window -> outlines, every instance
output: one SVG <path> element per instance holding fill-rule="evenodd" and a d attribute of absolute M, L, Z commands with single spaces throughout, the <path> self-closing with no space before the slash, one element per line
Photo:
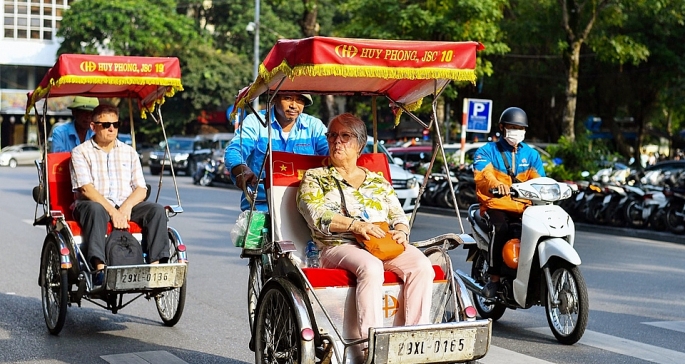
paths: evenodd
<path fill-rule="evenodd" d="M 25 66 L 7 65 L 0 65 L 0 88 L 11 89 L 34 89 L 41 80 L 50 67 Z"/>
<path fill-rule="evenodd" d="M 41 40 L 52 40 L 54 36 L 55 31 L 59 28 L 63 10 L 67 9 L 72 1 L 64 0 L 4 0 L 3 34 L 4 38 Z"/>

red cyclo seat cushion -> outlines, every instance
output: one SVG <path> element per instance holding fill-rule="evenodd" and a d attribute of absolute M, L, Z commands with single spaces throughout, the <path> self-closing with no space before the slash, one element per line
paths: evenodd
<path fill-rule="evenodd" d="M 81 236 L 81 227 L 77 221 L 70 220 L 66 222 L 71 230 L 71 231 L 74 236 Z M 129 222 L 129 232 L 134 233 L 142 233 L 142 228 L 137 224 L 133 222 Z M 107 233 L 108 234 L 111 232 L 113 227 L 111 222 L 108 222 Z"/>
<path fill-rule="evenodd" d="M 344 269 L 307 268 L 302 268 L 303 272 L 312 286 L 313 288 L 334 287 L 356 286 L 356 277 L 350 272 Z M 397 284 L 402 283 L 398 275 L 390 271 L 384 271 L 384 284 Z M 445 281 L 445 274 L 439 265 L 432 265 L 435 272 L 434 281 Z"/>

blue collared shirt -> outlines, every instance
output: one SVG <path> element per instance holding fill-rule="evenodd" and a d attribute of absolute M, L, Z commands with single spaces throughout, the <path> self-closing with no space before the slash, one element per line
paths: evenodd
<path fill-rule="evenodd" d="M 321 120 L 310 115 L 301 113 L 286 138 L 279 123 L 275 120 L 275 113 L 272 111 L 272 145 L 273 151 L 283 151 L 307 155 L 328 155 L 329 151 L 325 134 L 327 129 Z M 231 170 L 238 165 L 245 164 L 257 175 L 261 169 L 266 155 L 268 143 L 268 130 L 259 121 L 255 115 L 251 114 L 244 119 L 242 127 L 238 130 L 226 149 L 224 158 L 227 168 Z M 256 210 L 267 211 L 265 186 L 261 183 L 258 188 Z M 243 194 L 241 201 L 241 209 L 246 211 L 251 206 Z M 266 118 L 264 109 L 260 114 L 262 119 Z M 265 173 L 262 173 L 261 178 L 265 178 Z M 232 176 L 234 183 L 236 179 Z"/>
<path fill-rule="evenodd" d="M 72 121 L 55 127 L 52 132 L 52 152 L 70 152 L 77 146 L 81 144 L 78 134 L 75 127 L 74 121 Z M 89 128 L 87 131 L 85 140 L 91 139 L 94 135 L 93 130 Z"/>

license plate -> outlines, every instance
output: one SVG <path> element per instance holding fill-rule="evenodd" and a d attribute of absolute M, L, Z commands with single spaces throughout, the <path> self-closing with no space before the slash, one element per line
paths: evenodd
<path fill-rule="evenodd" d="M 171 161 L 167 160 L 162 160 L 161 163 L 161 165 L 171 165 Z"/>
<path fill-rule="evenodd" d="M 173 265 L 135 266 L 123 268 L 108 268 L 107 282 L 108 289 L 120 291 L 137 289 L 154 288 L 181 287 L 185 273 L 185 266 L 181 264 L 175 264 Z"/>
<path fill-rule="evenodd" d="M 393 333 L 389 337 L 387 358 L 389 363 L 416 363 L 439 362 L 448 362 L 469 360 L 474 357 L 474 351 L 476 340 L 476 335 L 477 329 L 473 329 L 422 331 Z"/>

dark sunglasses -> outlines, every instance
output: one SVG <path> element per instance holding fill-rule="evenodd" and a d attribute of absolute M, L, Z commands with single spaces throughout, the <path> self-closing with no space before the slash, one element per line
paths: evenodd
<path fill-rule="evenodd" d="M 356 137 L 356 134 L 352 133 L 342 132 L 344 133 L 329 132 L 325 134 L 329 142 L 334 142 L 339 137 L 341 138 L 340 139 L 343 143 L 347 143 L 352 137 Z"/>
<path fill-rule="evenodd" d="M 110 126 L 114 126 L 115 130 L 119 128 L 119 122 L 94 122 L 94 124 L 99 125 L 100 125 L 104 128 L 109 130 Z"/>

